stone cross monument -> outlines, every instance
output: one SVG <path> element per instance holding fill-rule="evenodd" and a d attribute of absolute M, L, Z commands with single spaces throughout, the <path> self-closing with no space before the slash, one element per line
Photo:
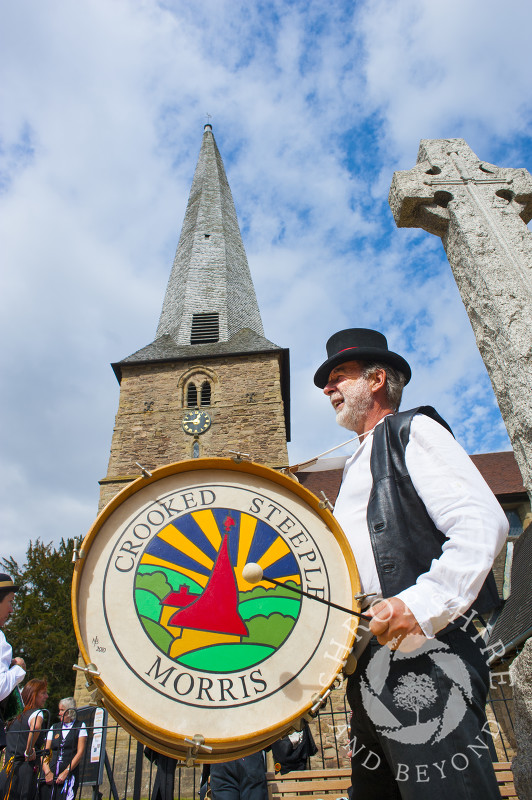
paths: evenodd
<path fill-rule="evenodd" d="M 532 235 L 526 224 L 532 217 L 532 177 L 526 169 L 500 168 L 480 160 L 463 139 L 421 140 L 416 167 L 394 173 L 388 201 L 398 227 L 418 227 L 441 237 L 452 270 L 475 335 L 478 347 L 488 371 L 528 494 L 532 498 Z"/>

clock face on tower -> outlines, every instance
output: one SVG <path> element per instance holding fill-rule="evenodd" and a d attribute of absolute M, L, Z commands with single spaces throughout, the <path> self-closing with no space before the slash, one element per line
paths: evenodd
<path fill-rule="evenodd" d="M 205 411 L 201 411 L 197 409 L 191 409 L 185 413 L 182 422 L 182 427 L 185 432 L 190 435 L 198 435 L 207 431 L 211 425 L 211 419 L 209 414 Z"/>

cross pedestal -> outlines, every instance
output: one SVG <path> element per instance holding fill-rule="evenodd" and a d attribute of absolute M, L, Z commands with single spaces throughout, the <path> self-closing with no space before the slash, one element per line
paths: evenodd
<path fill-rule="evenodd" d="M 421 140 L 417 164 L 413 169 L 394 173 L 388 201 L 398 227 L 418 227 L 441 237 L 452 271 L 470 320 L 481 355 L 487 368 L 528 494 L 532 497 L 532 234 L 525 224 L 532 218 L 532 177 L 526 169 L 500 168 L 480 160 L 463 139 Z"/>

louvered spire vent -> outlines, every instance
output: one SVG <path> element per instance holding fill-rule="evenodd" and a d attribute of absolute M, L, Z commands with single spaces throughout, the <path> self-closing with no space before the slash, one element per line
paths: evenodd
<path fill-rule="evenodd" d="M 202 313 L 200 314 L 193 314 L 190 341 L 191 344 L 213 343 L 219 341 L 219 313 Z"/>

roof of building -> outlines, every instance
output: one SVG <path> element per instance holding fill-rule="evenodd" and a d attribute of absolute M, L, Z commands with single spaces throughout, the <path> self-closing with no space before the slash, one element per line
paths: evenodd
<path fill-rule="evenodd" d="M 163 362 L 196 359 L 201 359 L 261 352 L 285 352 L 285 350 L 250 329 L 246 328 L 239 331 L 228 340 L 205 344 L 185 345 L 178 344 L 171 334 L 165 334 L 121 361 L 111 364 L 118 379 L 121 379 L 122 366 L 126 364 L 138 364 L 152 362 Z"/>
<path fill-rule="evenodd" d="M 505 451 L 492 453 L 476 454 L 471 456 L 472 461 L 477 467 L 492 490 L 502 502 L 510 496 L 526 492 L 520 471 L 515 458 L 513 451 Z"/>
<path fill-rule="evenodd" d="M 326 470 L 322 471 L 308 470 L 297 471 L 296 476 L 300 484 L 320 498 L 323 492 L 332 505 L 334 505 L 339 490 L 343 472 L 343 466 L 339 468 Z"/>
<path fill-rule="evenodd" d="M 469 456 L 501 503 L 522 499 L 527 495 L 518 466 L 513 451 L 496 452 Z M 347 456 L 327 459 L 322 458 L 315 464 L 304 468 L 296 473 L 299 482 L 318 496 L 324 491 L 330 502 L 334 504 L 339 490 L 344 466 Z"/>

